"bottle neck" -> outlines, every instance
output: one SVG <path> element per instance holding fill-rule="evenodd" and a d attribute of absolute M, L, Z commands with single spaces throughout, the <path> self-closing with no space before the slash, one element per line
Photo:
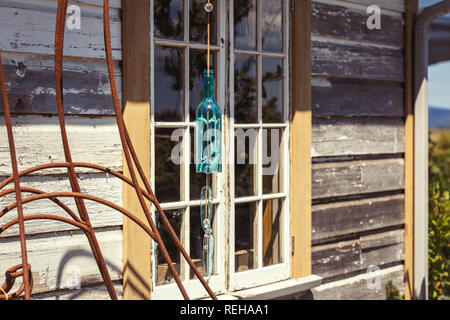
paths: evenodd
<path fill-rule="evenodd" d="M 214 75 L 212 70 L 209 71 L 209 74 L 205 69 L 204 74 L 204 98 L 214 98 Z"/>

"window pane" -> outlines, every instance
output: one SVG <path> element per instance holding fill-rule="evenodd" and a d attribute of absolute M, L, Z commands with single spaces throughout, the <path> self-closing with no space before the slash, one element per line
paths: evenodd
<path fill-rule="evenodd" d="M 256 174 L 257 152 L 257 139 L 258 131 L 255 129 L 251 129 L 245 130 L 239 129 L 235 131 L 236 138 L 235 139 L 235 197 L 243 197 L 257 195 L 257 178 Z"/>
<path fill-rule="evenodd" d="M 257 203 L 244 204 L 236 205 L 235 212 L 235 271 L 240 272 L 256 268 L 257 264 L 256 257 L 256 235 L 255 225 L 257 214 Z"/>
<path fill-rule="evenodd" d="M 257 123 L 258 121 L 257 83 L 257 59 L 253 56 L 237 55 L 235 59 L 235 83 L 234 87 L 235 93 L 235 123 Z"/>
<path fill-rule="evenodd" d="M 271 58 L 263 57 L 262 62 L 262 96 L 263 112 L 262 110 L 263 123 L 282 123 L 283 121 L 283 60 L 278 58 Z"/>
<path fill-rule="evenodd" d="M 155 106 L 154 110 L 155 114 L 155 121 L 183 121 L 184 109 L 184 97 L 183 93 L 184 89 L 183 72 L 184 68 L 183 67 L 183 49 L 171 47 L 167 47 L 155 46 L 155 77 L 154 86 Z"/>
<path fill-rule="evenodd" d="M 267 130 L 265 128 L 263 131 L 263 193 L 266 194 L 279 193 L 283 192 L 282 185 L 281 177 L 282 153 L 282 147 L 281 145 L 282 141 L 283 129 L 279 128 L 275 128 Z"/>
<path fill-rule="evenodd" d="M 276 51 L 280 52 L 283 51 L 283 31 L 282 33 L 283 9 L 282 0 L 261 0 L 262 9 L 261 20 L 262 46 L 263 50 L 270 51 Z"/>
<path fill-rule="evenodd" d="M 283 201 L 279 199 L 271 199 L 263 202 L 263 262 L 264 266 L 278 264 L 282 262 L 281 232 L 281 227 L 282 207 Z"/>
<path fill-rule="evenodd" d="M 178 274 L 180 275 L 180 251 L 176 246 L 169 233 L 169 232 L 161 219 L 157 213 L 156 217 L 156 221 L 157 227 L 166 248 Z M 168 265 L 162 253 L 161 249 L 158 244 L 157 251 L 157 274 L 156 285 L 162 285 L 167 284 L 175 282 L 173 276 L 168 267 Z M 165 214 L 176 234 L 180 240 L 180 232 L 182 224 L 183 210 L 166 210 Z"/>
<path fill-rule="evenodd" d="M 190 210 L 190 256 L 201 273 L 204 275 L 203 258 L 203 246 L 204 232 L 201 226 L 200 213 L 200 207 L 191 207 Z M 214 206 L 213 229 L 214 245 L 214 258 L 213 275 L 218 274 L 216 273 L 217 251 L 217 247 L 216 226 L 215 224 L 217 212 L 217 206 Z M 190 278 L 195 279 L 197 278 L 192 270 L 190 270 Z"/>
<path fill-rule="evenodd" d="M 234 25 L 235 47 L 237 49 L 256 50 L 257 46 L 256 35 L 257 26 L 256 11 L 256 0 L 234 0 Z"/>
<path fill-rule="evenodd" d="M 206 184 L 206 175 L 201 173 L 196 173 L 195 156 L 195 138 L 194 129 L 190 129 L 191 139 L 191 149 L 190 180 L 190 200 L 199 200 L 201 196 L 201 190 Z"/>
<path fill-rule="evenodd" d="M 189 71 L 190 79 L 189 87 L 190 93 L 190 121 L 195 121 L 195 113 L 198 106 L 202 100 L 204 92 L 203 71 L 207 69 L 207 63 L 206 59 L 207 51 L 205 50 L 199 50 L 191 49 L 190 52 L 190 73 Z M 213 52 L 210 56 L 210 66 L 214 73 L 214 78 L 215 98 L 217 103 L 217 80 L 218 76 L 215 65 L 216 65 L 216 58 L 217 54 Z"/>
<path fill-rule="evenodd" d="M 180 137 L 182 133 L 183 129 L 155 129 L 155 169 L 156 173 L 155 178 L 155 193 L 160 203 L 175 202 L 181 200 L 180 195 L 180 165 L 182 148 L 180 148 L 181 144 L 180 145 L 182 136 L 179 141 L 171 141 L 172 133 L 176 130 Z M 180 159 L 172 159 L 172 149 L 177 146 L 180 152 L 176 153 L 176 154 L 180 155 Z"/>
<path fill-rule="evenodd" d="M 183 40 L 184 36 L 183 23 L 184 0 L 155 0 L 154 5 L 155 37 L 165 39 L 179 40 Z"/>
<path fill-rule="evenodd" d="M 202 245 L 203 247 L 203 236 L 204 232 L 201 226 L 200 213 L 200 207 L 191 207 L 190 210 L 190 256 L 201 273 L 204 274 L 202 259 L 203 250 Z M 195 276 L 192 270 L 190 271 L 191 275 L 190 277 L 192 280 Z"/>
<path fill-rule="evenodd" d="M 208 16 L 204 8 L 204 7 L 207 2 L 204 0 L 190 0 L 189 4 L 190 24 L 190 40 L 193 42 L 203 43 L 207 43 L 207 30 Z M 211 44 L 217 44 L 216 39 L 217 29 L 216 25 L 218 8 L 217 1 L 213 0 L 210 2 L 214 5 L 214 9 L 211 15 Z"/>

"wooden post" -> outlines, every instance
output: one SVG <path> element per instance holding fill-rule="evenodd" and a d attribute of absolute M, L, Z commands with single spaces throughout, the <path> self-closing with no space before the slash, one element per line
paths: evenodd
<path fill-rule="evenodd" d="M 150 9 L 148 0 L 122 1 L 123 6 L 122 19 L 123 53 L 123 95 L 124 117 L 131 138 L 147 178 L 150 177 L 150 52 Z M 150 299 L 151 287 L 151 238 L 131 220 L 124 218 L 123 223 L 123 255 L 124 271 L 123 280 L 124 300 L 137 300 Z M 125 208 L 137 216 L 143 221 L 147 221 L 138 200 L 134 189 L 123 183 L 123 204 Z M 129 177 L 129 172 L 124 158 L 124 174 Z"/>
<path fill-rule="evenodd" d="M 414 109 L 414 23 L 418 8 L 418 0 L 406 0 L 405 17 L 406 22 L 405 33 L 405 127 L 405 242 L 404 255 L 405 273 L 404 277 L 405 285 L 405 299 L 409 300 L 413 298 L 414 282 L 414 115 L 413 111 Z"/>
<path fill-rule="evenodd" d="M 292 255 L 292 278 L 296 278 L 310 275 L 312 271 L 311 260 L 311 243 L 312 231 L 311 202 L 312 174 L 311 151 L 311 130 L 312 124 L 311 101 L 311 0 L 294 0 L 291 15 L 291 93 L 292 97 L 291 114 L 291 145 L 291 213 Z"/>

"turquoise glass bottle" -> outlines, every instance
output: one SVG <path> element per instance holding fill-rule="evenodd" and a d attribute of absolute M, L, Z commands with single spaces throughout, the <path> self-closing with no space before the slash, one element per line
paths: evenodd
<path fill-rule="evenodd" d="M 222 132 L 222 114 L 221 109 L 214 99 L 214 72 L 205 70 L 204 73 L 204 97 L 196 110 L 195 151 L 195 156 L 196 172 L 199 173 L 209 174 L 222 171 L 222 146 L 221 142 Z"/>

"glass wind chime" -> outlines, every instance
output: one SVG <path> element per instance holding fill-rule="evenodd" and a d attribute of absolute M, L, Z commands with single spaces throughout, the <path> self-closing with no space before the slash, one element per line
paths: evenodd
<path fill-rule="evenodd" d="M 212 70 L 210 70 L 210 15 L 214 8 L 212 2 L 208 1 L 204 8 L 208 15 L 207 36 L 207 70 L 204 71 L 204 96 L 196 111 L 195 148 L 195 154 L 196 172 L 201 173 L 206 175 L 206 184 L 201 191 L 200 219 L 204 235 L 202 246 L 203 250 L 203 264 L 205 277 L 211 277 L 213 271 L 214 257 L 214 241 L 212 224 L 214 215 L 213 199 L 212 188 L 210 187 L 211 175 L 222 171 L 221 153 L 222 153 L 221 141 L 222 125 L 222 116 L 221 109 L 214 99 L 214 75 Z"/>

